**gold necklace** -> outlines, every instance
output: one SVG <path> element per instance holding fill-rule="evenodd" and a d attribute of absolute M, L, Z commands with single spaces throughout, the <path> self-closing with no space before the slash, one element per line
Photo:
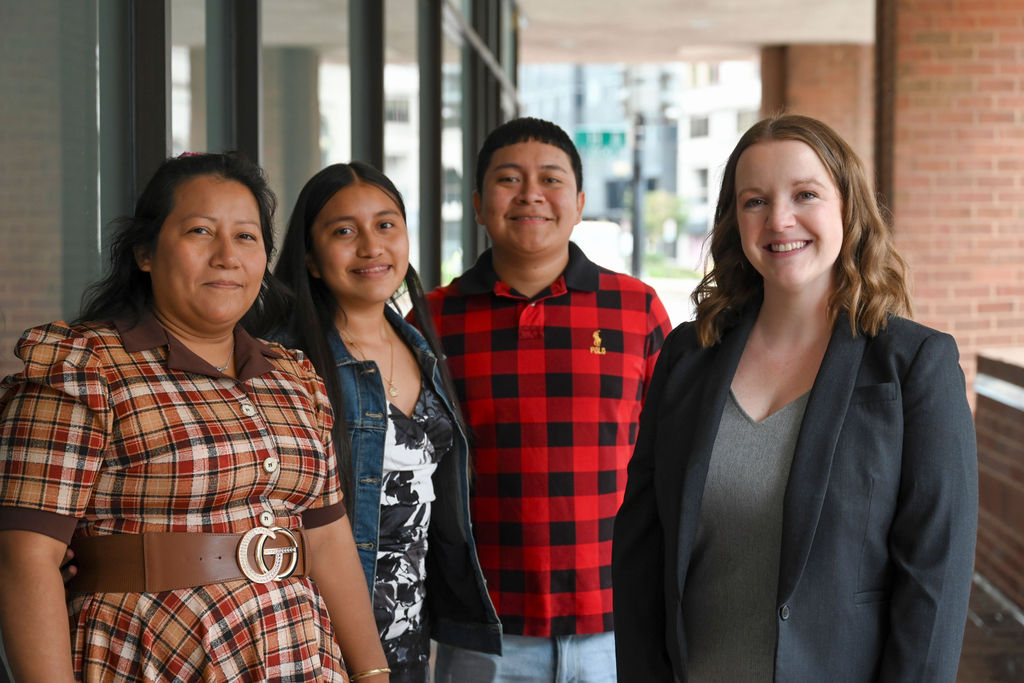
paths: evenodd
<path fill-rule="evenodd" d="M 388 385 L 388 393 L 393 399 L 399 395 L 399 391 L 392 380 L 394 372 L 394 359 L 393 340 L 388 335 L 389 353 L 390 360 L 389 367 L 389 376 L 385 375 L 381 370 L 381 375 Z M 357 342 L 349 335 L 342 332 L 341 335 L 344 341 L 352 346 L 354 350 L 361 356 L 361 361 L 366 362 L 368 358 Z"/>

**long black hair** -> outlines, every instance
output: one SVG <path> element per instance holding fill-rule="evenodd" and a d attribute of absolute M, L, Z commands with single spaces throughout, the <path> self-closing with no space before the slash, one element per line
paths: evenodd
<path fill-rule="evenodd" d="M 337 192 L 354 184 L 363 183 L 379 188 L 396 203 L 404 220 L 407 212 L 401 194 L 389 178 L 371 165 L 356 160 L 346 164 L 333 164 L 316 173 L 302 188 L 290 217 L 279 260 L 274 271 L 275 277 L 291 290 L 292 300 L 284 307 L 268 307 L 255 330 L 259 335 L 283 328 L 289 344 L 296 346 L 307 355 L 324 381 L 334 414 L 333 437 L 342 487 L 347 501 L 352 501 L 353 481 L 350 438 L 345 417 L 343 393 L 328 338 L 340 309 L 338 302 L 321 279 L 312 277 L 307 266 L 307 257 L 313 248 L 311 229 L 321 210 Z M 404 281 L 412 306 L 414 322 L 424 336 L 431 350 L 438 359 L 443 389 L 454 406 L 456 419 L 464 434 L 469 434 L 460 409 L 453 381 L 444 359 L 442 348 L 427 307 L 422 284 L 414 268 L 410 263 Z M 350 504 L 350 514 L 355 514 L 355 507 Z M 397 309 L 394 296 L 390 303 Z"/>
<path fill-rule="evenodd" d="M 258 207 L 261 231 L 268 262 L 268 267 L 263 276 L 260 294 L 246 318 L 257 317 L 269 299 L 281 297 L 281 293 L 268 268 L 273 250 L 273 219 L 276 206 L 276 199 L 261 168 L 238 153 L 229 152 L 224 154 L 190 153 L 164 160 L 144 188 L 136 203 L 133 215 L 120 219 L 111 244 L 107 274 L 85 290 L 77 322 L 137 321 L 140 315 L 151 307 L 153 299 L 150 274 L 139 269 L 136 259 L 136 252 L 152 253 L 165 220 L 174 209 L 177 189 L 185 182 L 197 177 L 211 176 L 240 183 L 252 192 Z"/>

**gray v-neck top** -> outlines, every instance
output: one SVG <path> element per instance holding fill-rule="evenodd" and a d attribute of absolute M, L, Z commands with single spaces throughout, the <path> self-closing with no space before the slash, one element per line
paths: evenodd
<path fill-rule="evenodd" d="M 688 680 L 692 683 L 711 681 L 772 681 L 777 633 L 776 608 L 784 497 L 795 447 L 808 398 L 807 393 L 758 423 L 748 416 L 730 390 L 712 452 L 683 599 L 683 612 L 687 645 Z"/>

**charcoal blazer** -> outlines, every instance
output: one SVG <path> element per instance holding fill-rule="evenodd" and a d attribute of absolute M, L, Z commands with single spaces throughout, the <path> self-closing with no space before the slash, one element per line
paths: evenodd
<path fill-rule="evenodd" d="M 785 493 L 776 608 L 775 682 L 955 681 L 971 583 L 977 522 L 977 468 L 975 431 L 953 337 L 895 316 L 875 337 L 852 336 L 848 320 L 841 317 L 835 327 L 805 408 Z M 614 529 L 613 562 L 614 611 L 619 681 L 686 681 L 686 645 L 682 601 L 711 454 L 732 380 L 758 311 L 751 309 L 712 348 L 700 349 L 692 322 L 681 325 L 665 340 L 646 399 L 624 498 Z"/>

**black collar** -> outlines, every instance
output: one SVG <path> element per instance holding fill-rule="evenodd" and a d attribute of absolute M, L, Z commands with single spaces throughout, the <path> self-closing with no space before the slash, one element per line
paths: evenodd
<path fill-rule="evenodd" d="M 565 286 L 570 289 L 592 292 L 598 290 L 600 278 L 601 268 L 587 258 L 581 249 L 573 242 L 568 243 L 569 259 L 566 267 L 559 279 L 564 278 Z M 460 293 L 468 295 L 493 292 L 500 281 L 494 268 L 492 250 L 489 249 L 482 253 L 474 265 L 458 278 Z M 551 285 L 539 293 L 534 298 L 548 295 Z"/>

